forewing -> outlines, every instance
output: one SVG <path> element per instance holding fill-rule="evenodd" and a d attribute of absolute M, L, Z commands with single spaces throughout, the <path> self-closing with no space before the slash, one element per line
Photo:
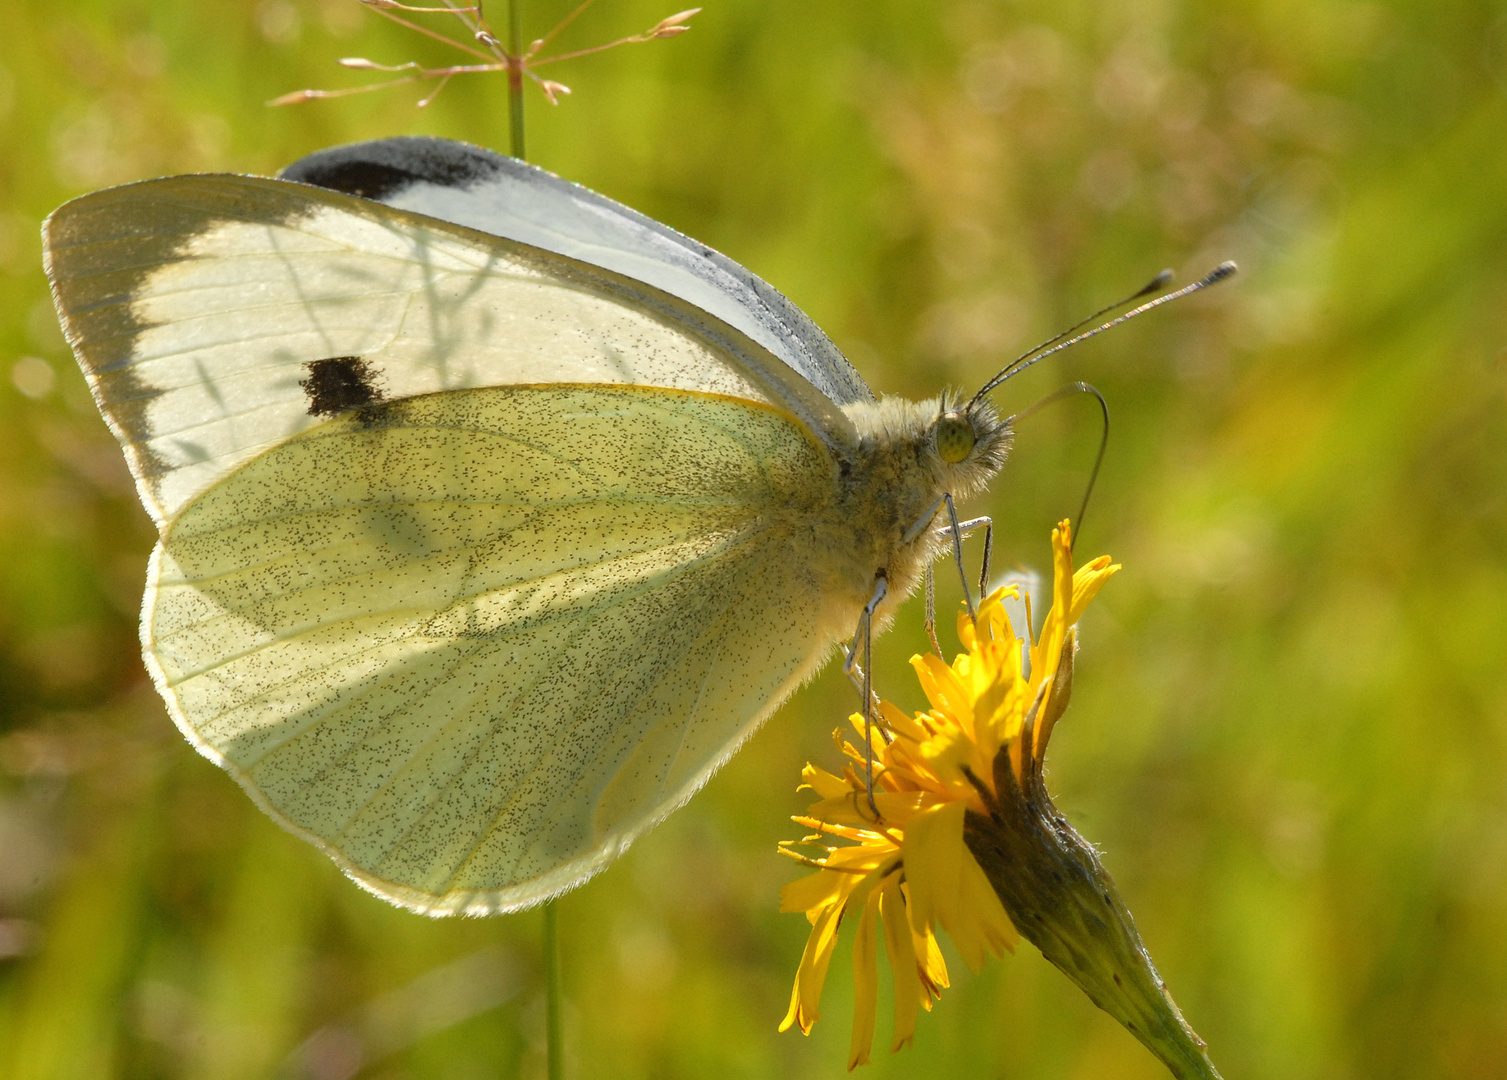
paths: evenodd
<path fill-rule="evenodd" d="M 792 416 L 745 401 L 651 388 L 526 388 L 469 390 L 415 398 L 325 424 L 261 455 L 190 505 L 164 536 L 154 559 L 142 629 L 154 676 L 177 722 L 198 748 L 232 772 L 270 814 L 324 849 L 356 880 L 384 897 L 428 913 L 503 911 L 529 905 L 586 878 L 687 797 L 819 662 L 818 589 L 806 576 L 800 529 L 834 485 L 832 457 Z"/>
<path fill-rule="evenodd" d="M 148 510 L 162 528 L 198 495 L 258 454 L 342 411 L 442 390 L 543 383 L 647 385 L 724 394 L 787 409 L 834 445 L 851 438 L 851 425 L 833 402 L 762 346 L 691 304 L 643 283 L 551 252 L 345 194 L 288 181 L 211 175 L 165 178 L 89 194 L 58 209 L 44 227 L 47 269 L 63 324 L 103 412 L 123 445 Z"/>
<path fill-rule="evenodd" d="M 289 166 L 281 176 L 366 197 L 546 249 L 643 281 L 691 303 L 734 327 L 768 349 L 838 405 L 875 400 L 872 391 L 832 342 L 803 312 L 769 284 L 726 256 L 617 202 L 532 165 L 466 143 L 429 137 L 396 137 L 318 151 Z"/>

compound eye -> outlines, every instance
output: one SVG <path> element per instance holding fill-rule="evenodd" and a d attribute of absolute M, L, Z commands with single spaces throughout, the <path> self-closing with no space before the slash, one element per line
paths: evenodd
<path fill-rule="evenodd" d="M 936 439 L 937 449 L 944 462 L 957 463 L 963 461 L 972 451 L 976 443 L 976 435 L 972 424 L 966 415 L 961 412 L 951 411 L 945 413 L 939 418 L 936 428 Z"/>

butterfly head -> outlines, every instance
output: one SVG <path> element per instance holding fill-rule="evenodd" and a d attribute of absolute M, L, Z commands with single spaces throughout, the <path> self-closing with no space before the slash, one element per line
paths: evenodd
<path fill-rule="evenodd" d="M 1002 467 L 1010 446 L 1012 431 L 1008 418 L 1003 418 L 988 400 L 964 401 L 957 394 L 944 394 L 929 434 L 931 447 L 937 458 L 937 469 L 948 479 L 950 488 L 957 494 L 979 489 Z"/>

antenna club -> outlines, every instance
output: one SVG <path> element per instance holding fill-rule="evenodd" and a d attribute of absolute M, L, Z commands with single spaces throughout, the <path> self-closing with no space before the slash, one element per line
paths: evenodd
<path fill-rule="evenodd" d="M 1232 261 L 1226 261 L 1221 263 L 1204 278 L 1200 284 L 1205 287 L 1210 286 L 1236 274 L 1238 270 L 1237 264 Z"/>

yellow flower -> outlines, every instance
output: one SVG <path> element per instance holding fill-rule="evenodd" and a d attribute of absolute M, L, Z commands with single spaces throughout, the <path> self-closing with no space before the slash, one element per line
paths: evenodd
<path fill-rule="evenodd" d="M 997 891 L 965 841 L 965 817 L 990 815 L 1000 805 L 995 772 L 1006 760 L 1018 779 L 1038 766 L 1052 725 L 1061 713 L 1071 676 L 1072 629 L 1090 600 L 1119 567 L 1104 556 L 1073 573 L 1070 528 L 1065 521 L 1053 532 L 1055 601 L 1035 642 L 1018 638 L 1002 604 L 1015 590 L 1002 588 L 984 600 L 974 621 L 962 615 L 958 632 L 965 650 L 950 666 L 931 654 L 910 660 L 932 709 L 911 718 L 886 701 L 879 712 L 891 741 L 876 748 L 873 811 L 865 788 L 862 716 L 852 716 L 859 742 L 837 741 L 850 762 L 840 777 L 808 763 L 802 779 L 820 798 L 797 823 L 814 831 L 802 841 L 782 844 L 780 849 L 817 870 L 782 889 L 782 910 L 805 912 L 812 927 L 781 1030 L 797 1025 L 806 1033 L 819 1017 L 819 1001 L 842 919 L 851 912 L 859 918 L 852 958 L 857 999 L 848 1068 L 868 1062 L 877 1008 L 877 932 L 881 923 L 895 983 L 894 1051 L 913 1036 L 918 1008 L 927 1008 L 949 982 L 935 933 L 944 929 L 968 965 L 977 971 L 988 957 L 1013 949 L 1018 935 Z"/>

